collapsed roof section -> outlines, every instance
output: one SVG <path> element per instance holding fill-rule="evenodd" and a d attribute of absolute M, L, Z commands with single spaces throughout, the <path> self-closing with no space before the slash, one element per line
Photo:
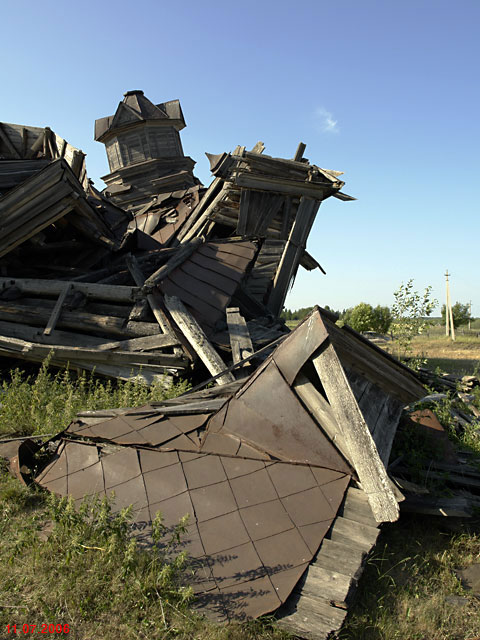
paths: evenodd
<path fill-rule="evenodd" d="M 115 493 L 114 511 L 132 504 L 134 509 L 132 533 L 145 545 L 151 544 L 152 522 L 159 510 L 167 527 L 173 527 L 183 515 L 189 514 L 188 528 L 181 547 L 191 556 L 186 579 L 194 588 L 202 611 L 221 621 L 249 619 L 281 608 L 282 623 L 295 632 L 308 630 L 303 609 L 310 606 L 310 620 L 327 613 L 323 626 L 307 637 L 321 638 L 342 623 L 346 610 L 339 604 L 347 600 L 366 552 L 378 536 L 377 523 L 396 520 L 399 508 L 378 449 L 383 448 L 386 459 L 404 402 L 423 396 L 423 388 L 412 373 L 348 329 L 335 327 L 330 315 L 317 307 L 303 323 L 282 341 L 260 367 L 247 378 L 142 408 L 80 413 L 77 420 L 54 439 L 56 453 L 35 478 L 40 485 L 60 495 L 71 495 L 78 503 L 86 495 Z M 353 575 L 343 575 L 340 566 L 346 560 L 343 547 L 356 527 L 362 531 L 361 554 L 352 547 Z M 364 370 L 363 363 L 367 352 L 376 366 Z M 345 358 L 344 345 L 354 354 Z M 26 462 L 18 459 L 18 469 Z"/>

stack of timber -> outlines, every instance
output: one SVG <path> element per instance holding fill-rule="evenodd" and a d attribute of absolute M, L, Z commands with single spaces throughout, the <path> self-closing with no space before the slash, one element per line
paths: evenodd
<path fill-rule="evenodd" d="M 389 480 L 384 462 L 400 416 L 397 406 L 420 399 L 425 390 L 411 371 L 347 327 L 336 327 L 333 316 L 317 306 L 301 325 L 278 340 L 257 368 L 244 369 L 256 356 L 237 308 L 228 308 L 227 322 L 238 338 L 234 351 L 237 363 L 178 398 L 138 408 L 80 412 L 74 422 L 43 445 L 43 462 L 35 462 L 26 446 L 20 445 L 11 465 L 18 476 L 26 480 L 25 468 L 31 468 L 36 483 L 51 491 L 81 501 L 83 495 L 115 493 L 113 511 L 133 502 L 132 534 L 147 548 L 151 543 L 152 523 L 159 510 L 168 529 L 181 517 L 190 513 L 189 524 L 181 546 L 190 556 L 185 578 L 196 592 L 196 606 L 209 617 L 220 622 L 239 621 L 274 612 L 281 626 L 301 637 L 322 640 L 342 626 L 367 557 L 379 536 L 379 524 L 398 519 L 400 493 Z M 195 325 L 184 327 L 182 302 L 165 294 L 166 307 L 186 337 Z M 232 369 L 243 372 L 238 380 L 230 376 Z M 209 382 L 222 379 L 219 386 L 208 386 Z"/>

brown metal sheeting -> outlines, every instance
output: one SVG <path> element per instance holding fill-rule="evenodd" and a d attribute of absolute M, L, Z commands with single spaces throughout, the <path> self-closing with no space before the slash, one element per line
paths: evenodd
<path fill-rule="evenodd" d="M 350 477 L 343 473 L 315 467 L 210 454 L 196 454 L 173 451 L 139 450 L 130 446 L 109 454 L 94 444 L 61 441 L 55 459 L 36 479 L 40 485 L 61 495 L 70 495 L 78 502 L 86 495 L 115 493 L 114 510 L 134 504 L 133 532 L 147 544 L 150 540 L 152 521 L 160 511 L 167 527 L 173 527 L 184 515 L 189 514 L 188 530 L 181 545 L 191 559 L 186 578 L 199 596 L 199 604 L 213 616 L 223 620 L 252 618 L 276 610 L 288 596 L 317 551 L 339 508 Z"/>
<path fill-rule="evenodd" d="M 188 306 L 195 317 L 201 324 L 204 329 L 213 329 L 217 321 L 224 318 L 225 311 L 242 278 L 249 264 L 256 254 L 257 248 L 253 242 L 210 242 L 200 246 L 182 265 L 174 270 L 159 284 L 159 288 L 163 294 L 177 297 Z"/>

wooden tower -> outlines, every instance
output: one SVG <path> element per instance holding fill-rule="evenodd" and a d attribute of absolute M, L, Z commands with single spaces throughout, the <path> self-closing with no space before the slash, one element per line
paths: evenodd
<path fill-rule="evenodd" d="M 141 90 L 126 91 L 114 115 L 95 120 L 95 140 L 105 144 L 110 169 L 110 173 L 102 178 L 106 183 L 105 195 L 118 205 L 135 212 L 160 194 L 188 188 L 199 182 L 193 176 L 194 161 L 189 157 L 184 156 L 179 132 L 186 126 L 179 100 L 174 100 L 156 105 L 146 98 Z"/>

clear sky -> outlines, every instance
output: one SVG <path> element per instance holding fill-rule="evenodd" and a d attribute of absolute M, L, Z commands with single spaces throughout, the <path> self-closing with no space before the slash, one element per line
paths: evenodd
<path fill-rule="evenodd" d="M 451 271 L 451 301 L 472 302 L 472 315 L 480 315 L 480 221 L 478 204 L 480 91 L 480 0 L 358 0 L 294 2 L 281 0 L 244 0 L 237 2 L 86 0 L 82 2 L 3 0 L 1 9 L 0 66 L 0 121 L 49 127 L 87 153 L 87 170 L 99 189 L 108 167 L 103 145 L 93 141 L 94 119 L 112 114 L 128 89 L 142 89 L 154 103 L 180 98 L 188 127 L 181 133 L 185 153 L 197 161 L 196 173 L 207 186 L 211 180 L 204 152 L 218 153 L 262 140 L 269 155 L 292 157 L 299 141 L 307 143 L 306 157 L 321 167 L 345 171 L 345 192 L 359 198 L 357 202 L 341 202 L 332 198 L 322 204 L 307 247 L 328 273 L 301 271 L 286 304 L 291 308 L 320 304 L 342 309 L 362 301 L 390 305 L 400 283 L 414 277 L 418 290 L 432 284 L 436 298 L 444 302 L 445 270 Z"/>

